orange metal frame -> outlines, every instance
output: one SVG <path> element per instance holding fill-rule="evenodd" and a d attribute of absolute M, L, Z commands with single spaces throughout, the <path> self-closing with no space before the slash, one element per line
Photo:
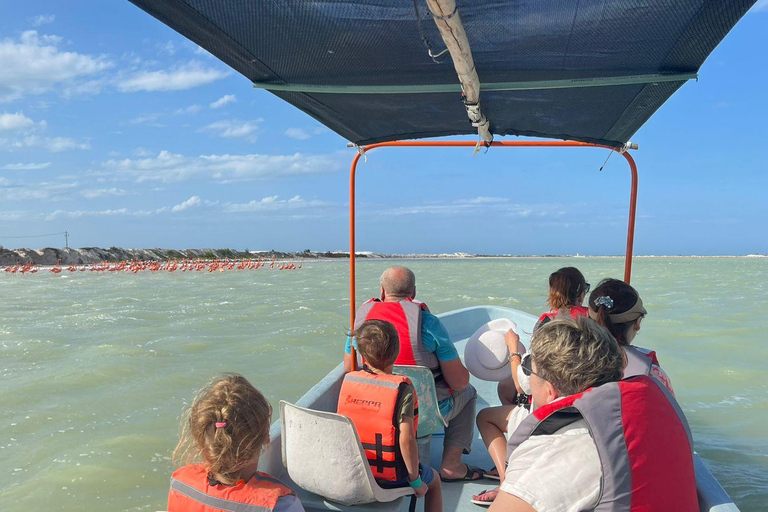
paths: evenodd
<path fill-rule="evenodd" d="M 477 143 L 473 141 L 394 141 L 372 144 L 360 147 L 360 151 L 354 156 L 351 166 L 350 175 L 350 321 L 350 331 L 354 330 L 354 325 L 356 310 L 356 269 L 355 246 L 355 183 L 357 166 L 361 156 L 371 150 L 384 147 L 475 147 Z M 631 173 L 631 187 L 627 241 L 626 249 L 624 282 L 630 283 L 631 274 L 638 181 L 637 167 L 635 161 L 629 153 L 613 147 L 572 141 L 503 141 L 490 143 L 495 147 L 575 147 L 600 148 L 612 150 L 622 155 L 628 162 Z M 353 368 L 356 361 L 354 346 L 351 351 Z"/>

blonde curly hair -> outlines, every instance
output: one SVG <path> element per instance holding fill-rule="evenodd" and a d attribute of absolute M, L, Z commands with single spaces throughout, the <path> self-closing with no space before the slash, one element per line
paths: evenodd
<path fill-rule="evenodd" d="M 197 394 L 182 423 L 179 443 L 173 453 L 173 462 L 179 467 L 187 464 L 202 463 L 224 484 L 234 484 L 238 479 L 239 471 L 257 460 L 264 445 L 269 442 L 269 431 L 272 408 L 263 395 L 244 376 L 234 373 L 226 373 L 216 377 Z"/>

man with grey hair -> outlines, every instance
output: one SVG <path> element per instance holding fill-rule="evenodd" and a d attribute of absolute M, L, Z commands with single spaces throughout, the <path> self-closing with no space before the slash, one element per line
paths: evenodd
<path fill-rule="evenodd" d="M 664 386 L 644 375 L 621 380 L 624 363 L 623 352 L 609 332 L 587 317 L 554 320 L 534 333 L 529 357 L 522 363 L 521 372 L 527 377 L 534 410 L 511 435 L 508 444 L 508 463 L 505 479 L 491 507 L 491 512 L 527 512 L 601 510 L 620 512 L 634 510 L 695 512 L 699 510 L 696 492 L 692 445 L 688 424 L 676 401 Z"/>
<path fill-rule="evenodd" d="M 416 300 L 416 282 L 414 273 L 406 267 L 396 266 L 386 269 L 381 277 L 380 297 L 369 300 L 358 309 L 355 322 L 355 330 L 366 320 L 383 320 L 392 323 L 397 331 L 400 344 L 400 353 L 395 365 L 420 365 L 431 369 L 434 376 L 440 411 L 448 423 L 445 431 L 444 448 L 440 470 L 441 479 L 446 482 L 479 479 L 484 475 L 483 470 L 464 463 L 461 456 L 470 452 L 474 434 L 476 398 L 476 390 L 469 383 L 469 374 L 445 328 L 437 317 L 431 314 L 425 304 Z M 345 356 L 345 371 L 351 371 L 351 341 L 348 337 Z"/>

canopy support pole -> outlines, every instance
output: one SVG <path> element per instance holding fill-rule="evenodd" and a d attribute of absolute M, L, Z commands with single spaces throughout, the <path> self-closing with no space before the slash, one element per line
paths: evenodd
<path fill-rule="evenodd" d="M 475 147 L 477 142 L 469 141 L 395 141 L 372 144 L 360 147 L 352 160 L 350 171 L 350 244 L 349 256 L 350 260 L 350 332 L 354 330 L 356 310 L 356 266 L 355 243 L 356 225 L 355 208 L 356 174 L 357 166 L 361 156 L 373 149 L 385 147 Z M 629 143 L 621 149 L 608 146 L 572 141 L 496 141 L 489 144 L 496 147 L 571 147 L 600 148 L 612 150 L 623 156 L 629 164 L 631 176 L 631 187 L 625 263 L 624 281 L 629 284 L 631 276 L 638 180 L 637 165 L 627 149 L 637 149 L 637 145 Z M 354 345 L 351 349 L 352 370 L 356 369 L 357 360 Z"/>
<path fill-rule="evenodd" d="M 487 146 L 493 141 L 493 135 L 490 130 L 490 122 L 481 111 L 480 102 L 480 92 L 481 84 L 475 67 L 469 42 L 454 0 L 425 0 L 446 46 L 449 51 L 462 88 L 464 104 L 469 118 L 473 127 L 477 128 L 479 135 Z"/>

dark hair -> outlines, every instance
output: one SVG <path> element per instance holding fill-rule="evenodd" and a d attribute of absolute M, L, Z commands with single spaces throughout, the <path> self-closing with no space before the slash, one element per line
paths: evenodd
<path fill-rule="evenodd" d="M 394 363 L 399 355 L 400 347 L 399 339 L 395 326 L 389 322 L 381 320 L 366 320 L 360 326 L 354 333 L 357 343 L 358 350 L 361 355 L 371 367 L 379 370 L 383 370 Z"/>
<path fill-rule="evenodd" d="M 626 338 L 627 331 L 636 320 L 619 323 L 614 323 L 609 316 L 623 313 L 630 310 L 637 302 L 639 294 L 633 287 L 621 280 L 611 278 L 607 278 L 602 280 L 589 296 L 589 307 L 592 312 L 592 318 L 607 329 L 621 345 L 628 345 Z M 609 297 L 612 302 L 612 306 L 608 307 L 603 299 L 599 305 L 594 302 L 603 297 Z"/>
<path fill-rule="evenodd" d="M 549 278 L 549 295 L 548 302 L 551 309 L 561 309 L 579 305 L 578 302 L 579 297 L 586 289 L 586 281 L 582 273 L 576 267 L 564 267 L 551 274 Z"/>

